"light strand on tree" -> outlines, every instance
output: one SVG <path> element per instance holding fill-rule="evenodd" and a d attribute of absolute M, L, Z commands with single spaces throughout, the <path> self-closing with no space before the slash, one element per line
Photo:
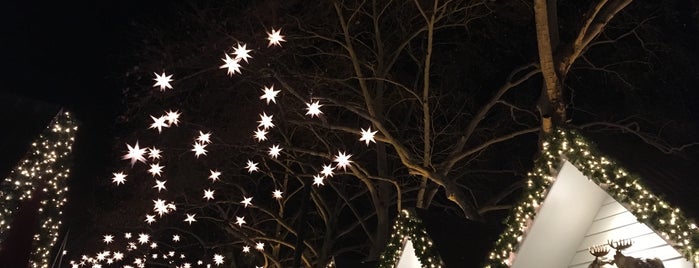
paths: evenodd
<path fill-rule="evenodd" d="M 31 148 L 0 186 L 0 242 L 2 242 L 9 231 L 12 221 L 12 215 L 18 208 L 20 202 L 33 199 L 33 194 L 40 190 L 42 197 L 39 203 L 38 214 L 40 221 L 40 228 L 33 238 L 30 267 L 49 267 L 49 260 L 52 249 L 58 239 L 61 223 L 62 208 L 66 201 L 66 194 L 68 190 L 66 181 L 70 171 L 71 151 L 77 129 L 77 123 L 68 112 L 60 112 L 49 125 L 31 145 Z"/>
<path fill-rule="evenodd" d="M 576 132 L 571 130 L 557 129 L 542 142 L 542 155 L 535 163 L 533 171 L 528 174 L 527 184 L 524 189 L 523 200 L 514 208 L 513 212 L 506 221 L 506 228 L 497 241 L 486 262 L 485 267 L 509 267 L 516 256 L 517 251 L 546 196 L 555 179 L 551 171 L 558 170 L 565 160 L 571 163 L 589 179 L 599 185 L 606 185 L 606 192 L 619 202 L 626 205 L 627 209 L 638 218 L 640 222 L 644 223 L 654 230 L 681 252 L 686 259 L 695 263 L 699 263 L 699 230 L 694 222 L 686 218 L 682 212 L 648 190 L 640 181 L 638 176 L 630 174 L 616 163 L 608 158 L 603 156 L 592 144 Z"/>

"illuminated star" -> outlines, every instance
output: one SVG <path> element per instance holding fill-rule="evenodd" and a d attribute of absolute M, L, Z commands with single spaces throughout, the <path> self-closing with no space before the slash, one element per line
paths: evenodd
<path fill-rule="evenodd" d="M 277 199 L 281 199 L 282 197 L 283 192 L 277 189 L 274 191 L 273 192 L 273 198 Z"/>
<path fill-rule="evenodd" d="M 113 242 L 113 240 L 114 236 L 112 235 L 104 235 L 103 238 L 103 242 L 107 244 L 111 244 L 109 243 Z"/>
<path fill-rule="evenodd" d="M 214 263 L 217 265 L 223 264 L 224 260 L 223 262 L 224 257 L 223 256 L 218 254 L 214 254 Z"/>
<path fill-rule="evenodd" d="M 244 204 L 244 207 L 251 206 L 252 206 L 251 199 L 252 201 L 253 197 L 244 197 L 244 200 L 239 203 Z"/>
<path fill-rule="evenodd" d="M 249 160 L 248 159 L 246 169 L 247 169 L 249 173 L 251 173 L 260 169 L 256 166 L 259 164 Z"/>
<path fill-rule="evenodd" d="M 220 66 L 220 70 L 221 69 L 227 68 L 227 73 L 230 77 L 236 73 L 241 73 L 240 69 L 241 65 L 237 62 L 240 60 L 230 58 L 228 54 L 225 54 L 226 59 L 221 59 L 225 64 Z"/>
<path fill-rule="evenodd" d="M 285 36 L 281 35 L 281 29 L 277 30 L 274 29 L 273 28 L 271 33 L 267 32 L 268 36 L 267 40 L 269 40 L 268 47 L 273 46 L 271 45 L 281 46 L 280 42 L 285 42 L 284 37 Z"/>
<path fill-rule="evenodd" d="M 179 122 L 179 116 L 182 114 L 178 111 L 174 111 L 170 110 L 166 112 L 165 118 L 168 125 L 169 126 L 173 125 L 177 126 Z"/>
<path fill-rule="evenodd" d="M 118 261 L 123 259 L 124 255 L 123 253 L 117 251 L 113 253 L 113 258 Z"/>
<path fill-rule="evenodd" d="M 204 194 L 203 198 L 208 200 L 214 199 L 214 190 L 206 189 L 208 190 L 204 190 Z"/>
<path fill-rule="evenodd" d="M 337 162 L 337 166 L 338 168 L 342 168 L 344 171 L 351 161 L 348 159 L 353 155 L 349 154 L 345 154 L 344 152 L 338 152 L 338 153 L 337 157 L 336 155 L 333 161 L 336 162 Z"/>
<path fill-rule="evenodd" d="M 324 177 L 321 175 L 314 175 L 313 178 L 314 180 L 313 185 L 320 186 L 325 184 L 323 183 Z"/>
<path fill-rule="evenodd" d="M 147 171 L 152 174 L 153 177 L 157 176 L 161 176 L 161 173 L 164 166 L 159 165 L 159 163 L 155 163 L 150 165 L 150 169 Z"/>
<path fill-rule="evenodd" d="M 158 130 L 158 133 L 161 133 L 163 127 L 169 127 L 169 126 L 166 122 L 166 116 L 157 117 L 150 116 L 151 118 L 154 122 L 150 125 L 149 129 L 153 129 L 154 128 Z"/>
<path fill-rule="evenodd" d="M 237 57 L 234 58 L 237 60 L 244 60 L 247 64 L 248 62 L 248 58 L 252 58 L 251 57 L 248 53 L 252 50 L 247 50 L 246 48 L 246 44 L 241 45 L 239 42 L 237 45 L 237 48 L 234 48 L 234 52 L 231 54 L 233 54 Z"/>
<path fill-rule="evenodd" d="M 276 103 L 276 101 L 275 99 L 278 94 L 281 91 L 279 90 L 274 90 L 274 86 L 273 85 L 269 87 L 266 86 L 261 90 L 265 93 L 259 98 L 266 100 L 266 103 L 269 104 L 271 100 L 271 102 Z"/>
<path fill-rule="evenodd" d="M 172 241 L 177 242 L 181 241 L 180 240 L 180 236 L 178 235 L 173 235 Z"/>
<path fill-rule="evenodd" d="M 130 233 L 125 233 L 124 236 L 126 239 L 130 239 L 132 236 L 132 234 Z"/>
<path fill-rule="evenodd" d="M 162 216 L 163 214 L 167 214 L 171 211 L 169 210 L 174 210 L 174 207 L 171 206 L 165 203 L 166 202 L 165 200 L 157 199 L 158 200 L 153 200 L 154 204 L 154 208 L 153 210 L 160 216 Z"/>
<path fill-rule="evenodd" d="M 153 249 L 157 248 L 157 244 L 158 243 L 154 242 L 152 243 L 151 243 L 150 247 Z"/>
<path fill-rule="evenodd" d="M 128 153 L 122 157 L 123 160 L 130 159 L 131 163 L 131 167 L 132 166 L 138 161 L 146 163 L 146 159 L 142 155 L 146 153 L 147 148 L 139 148 L 138 140 L 133 148 L 130 144 L 126 144 L 128 149 Z"/>
<path fill-rule="evenodd" d="M 155 215 L 146 214 L 146 218 L 145 222 L 149 224 L 154 223 L 155 221 Z"/>
<path fill-rule="evenodd" d="M 211 133 L 204 133 L 201 131 L 199 131 L 200 135 L 197 137 L 196 141 L 197 141 L 202 144 L 207 144 L 211 143 L 210 138 Z"/>
<path fill-rule="evenodd" d="M 268 133 L 266 130 L 258 128 L 254 133 L 254 135 L 253 137 L 259 142 L 266 140 L 267 140 L 266 135 Z"/>
<path fill-rule="evenodd" d="M 150 238 L 148 234 L 144 234 L 142 233 L 140 234 L 139 235 L 138 241 L 140 244 L 144 244 L 148 243 Z"/>
<path fill-rule="evenodd" d="M 264 243 L 262 242 L 257 242 L 255 246 L 256 249 L 259 250 L 264 250 Z"/>
<path fill-rule="evenodd" d="M 117 186 L 121 184 L 124 184 L 126 180 L 125 179 L 126 175 L 122 172 L 117 172 L 119 173 L 113 173 L 113 175 L 112 182 L 116 184 Z"/>
<path fill-rule="evenodd" d="M 324 113 L 319 109 L 324 105 L 320 105 L 319 102 L 320 101 L 315 101 L 311 103 L 306 103 L 307 107 L 306 110 L 307 110 L 306 115 L 310 115 L 311 117 L 312 118 Z"/>
<path fill-rule="evenodd" d="M 150 158 L 152 160 L 157 160 L 161 158 L 161 151 L 158 149 L 154 147 L 150 148 L 148 148 L 148 158 Z"/>
<path fill-rule="evenodd" d="M 257 122 L 261 124 L 258 125 L 258 127 L 263 127 L 264 130 L 266 130 L 272 127 L 274 127 L 274 123 L 273 125 L 272 120 L 273 115 L 268 116 L 264 111 L 263 114 L 260 115 L 261 120 Z"/>
<path fill-rule="evenodd" d="M 367 130 L 361 129 L 361 138 L 358 140 L 362 141 L 365 141 L 367 146 L 368 146 L 370 142 L 374 142 L 375 144 L 375 141 L 374 137 L 377 132 L 378 131 L 371 131 L 371 127 L 370 126 Z"/>
<path fill-rule="evenodd" d="M 244 219 L 244 217 L 237 217 L 236 215 L 236 219 L 235 224 L 239 225 L 240 226 L 241 226 L 247 222 Z"/>
<path fill-rule="evenodd" d="M 268 153 L 270 156 L 271 157 L 276 159 L 279 155 L 282 149 L 278 147 L 280 146 L 278 145 L 273 145 L 273 146 L 269 148 L 269 152 Z"/>
<path fill-rule="evenodd" d="M 189 223 L 191 226 L 192 222 L 196 222 L 196 219 L 194 217 L 197 215 L 195 214 L 186 214 L 186 219 L 184 221 Z"/>
<path fill-rule="evenodd" d="M 195 142 L 193 146 L 193 150 L 192 148 L 191 151 L 195 152 L 195 156 L 198 158 L 201 155 L 206 155 L 207 150 L 205 150 L 206 144 L 202 144 L 198 142 Z"/>
<path fill-rule="evenodd" d="M 167 89 L 172 89 L 172 87 L 169 82 L 173 81 L 172 79 L 172 75 L 166 75 L 164 71 L 161 76 L 156 73 L 153 73 L 157 76 L 153 79 L 157 82 L 152 86 L 155 87 L 159 87 L 160 92 L 161 91 L 165 91 Z"/>
<path fill-rule="evenodd" d="M 322 170 L 320 173 L 325 177 L 332 177 L 334 174 L 334 168 L 329 164 L 325 165 L 324 164 Z"/>
<path fill-rule="evenodd" d="M 156 179 L 155 182 L 156 180 L 156 185 L 153 187 L 151 188 L 157 188 L 159 193 L 162 190 L 166 190 L 165 183 L 168 181 L 164 180 L 166 181 L 160 181 Z"/>
<path fill-rule="evenodd" d="M 218 180 L 219 180 L 219 176 L 221 175 L 221 172 L 212 170 L 210 170 L 210 174 L 211 173 L 209 177 L 207 177 L 213 181 L 211 182 L 214 182 Z"/>
<path fill-rule="evenodd" d="M 242 251 L 243 253 L 247 253 L 250 252 L 250 247 L 248 246 L 243 246 Z"/>

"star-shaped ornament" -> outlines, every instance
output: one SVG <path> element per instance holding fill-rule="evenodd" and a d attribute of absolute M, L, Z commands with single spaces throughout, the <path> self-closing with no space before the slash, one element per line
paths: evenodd
<path fill-rule="evenodd" d="M 278 146 L 280 145 L 272 145 L 274 146 L 270 147 L 268 153 L 270 156 L 271 157 L 275 159 L 278 157 L 282 149 Z"/>
<path fill-rule="evenodd" d="M 224 258 L 223 256 L 218 254 L 214 254 L 214 259 L 213 257 L 214 262 L 216 265 L 220 265 L 224 263 Z"/>
<path fill-rule="evenodd" d="M 181 114 L 180 112 L 176 110 L 177 111 L 168 110 L 170 111 L 167 111 L 165 116 L 168 126 L 174 125 L 177 126 L 179 122 L 179 117 Z"/>
<path fill-rule="evenodd" d="M 247 206 L 252 206 L 251 200 L 252 202 L 253 197 L 244 197 L 243 201 L 239 202 L 244 205 L 245 208 L 249 207 Z"/>
<path fill-rule="evenodd" d="M 196 141 L 202 144 L 209 144 L 211 143 L 210 138 L 211 134 L 210 132 L 206 133 L 204 133 L 201 131 L 199 131 L 199 135 L 196 139 Z"/>
<path fill-rule="evenodd" d="M 148 148 L 148 158 L 150 158 L 152 160 L 159 160 L 161 157 L 161 151 L 158 149 L 154 147 L 150 147 L 152 148 Z"/>
<path fill-rule="evenodd" d="M 311 118 L 316 117 L 324 113 L 319 109 L 324 105 L 320 105 L 319 102 L 320 101 L 315 101 L 311 103 L 306 103 L 307 106 L 306 111 L 307 109 L 306 115 L 310 115 Z"/>
<path fill-rule="evenodd" d="M 206 190 L 204 190 L 204 194 L 203 198 L 208 200 L 214 199 L 214 190 L 208 189 Z"/>
<path fill-rule="evenodd" d="M 208 178 L 212 180 L 212 182 L 214 182 L 218 181 L 221 174 L 221 172 L 212 170 L 210 170 L 210 176 Z"/>
<path fill-rule="evenodd" d="M 179 242 L 180 240 L 180 236 L 178 235 L 173 235 L 172 241 L 175 242 Z"/>
<path fill-rule="evenodd" d="M 141 244 L 145 244 L 149 242 L 150 236 L 147 234 L 141 233 L 140 235 L 139 233 L 138 242 Z"/>
<path fill-rule="evenodd" d="M 281 46 L 281 43 L 279 42 L 285 42 L 284 37 L 285 36 L 281 35 L 281 29 L 278 30 L 272 29 L 272 31 L 270 34 L 268 31 L 267 35 L 268 34 L 267 40 L 269 41 L 268 46 L 269 47 L 273 45 L 277 46 Z"/>
<path fill-rule="evenodd" d="M 375 144 L 375 139 L 374 137 L 377 132 L 378 131 L 371 131 L 371 127 L 370 126 L 367 130 L 361 129 L 361 138 L 358 140 L 363 141 L 365 141 L 367 146 L 370 144 L 368 143 L 374 142 Z"/>
<path fill-rule="evenodd" d="M 338 152 L 338 155 L 334 157 L 334 162 L 337 162 L 337 167 L 342 169 L 345 170 L 348 165 L 349 165 L 351 161 L 349 160 L 352 155 L 351 154 L 347 154 L 344 152 Z"/>
<path fill-rule="evenodd" d="M 240 228 L 244 223 L 245 225 L 246 221 L 244 219 L 244 217 L 237 217 L 236 215 L 236 219 L 235 224 L 239 225 Z"/>
<path fill-rule="evenodd" d="M 329 164 L 326 165 L 324 164 L 320 173 L 325 177 L 332 177 L 334 174 L 334 168 Z"/>
<path fill-rule="evenodd" d="M 324 185 L 324 181 L 323 183 L 324 177 L 321 175 L 315 175 L 313 176 L 314 182 L 313 180 L 313 185 L 318 186 Z"/>
<path fill-rule="evenodd" d="M 246 44 L 242 44 L 242 45 L 242 47 L 240 43 L 237 44 L 237 48 L 234 48 L 234 52 L 231 54 L 235 55 L 235 59 L 238 60 L 242 60 L 248 63 L 248 58 L 252 58 L 251 57 L 249 53 L 251 50 L 246 49 Z"/>
<path fill-rule="evenodd" d="M 184 221 L 190 224 L 191 226 L 192 222 L 196 222 L 196 219 L 194 217 L 197 215 L 195 214 L 186 214 L 186 219 Z"/>
<path fill-rule="evenodd" d="M 261 100 L 266 100 L 267 105 L 268 104 L 271 102 L 275 103 L 276 105 L 276 97 L 280 91 L 281 90 L 274 90 L 274 85 L 273 85 L 269 87 L 265 86 L 262 90 L 264 94 L 261 96 L 260 97 Z"/>
<path fill-rule="evenodd" d="M 283 192 L 277 189 L 275 191 L 274 189 L 272 196 L 273 194 L 273 198 L 277 199 L 281 199 L 282 197 Z"/>
<path fill-rule="evenodd" d="M 153 177 L 157 176 L 161 176 L 162 170 L 165 167 L 158 164 L 160 163 L 155 163 L 150 165 L 150 169 L 148 171 Z"/>
<path fill-rule="evenodd" d="M 208 145 L 197 142 L 195 142 L 193 146 L 193 149 L 191 149 L 195 154 L 195 155 L 197 158 L 202 155 L 206 155 L 207 151 L 205 148 Z"/>
<path fill-rule="evenodd" d="M 250 246 L 243 246 L 242 251 L 244 253 L 249 253 L 250 251 Z"/>
<path fill-rule="evenodd" d="M 266 130 L 258 128 L 254 133 L 254 135 L 253 137 L 259 142 L 266 140 L 267 140 L 266 134 L 268 133 Z"/>
<path fill-rule="evenodd" d="M 103 242 L 107 244 L 111 244 L 109 243 L 113 242 L 114 237 L 115 236 L 111 235 L 108 234 L 103 236 Z"/>
<path fill-rule="evenodd" d="M 264 243 L 262 242 L 257 242 L 255 246 L 256 249 L 261 251 L 264 250 Z"/>
<path fill-rule="evenodd" d="M 117 172 L 119 173 L 113 173 L 112 183 L 115 183 L 117 186 L 121 184 L 124 184 L 126 180 L 125 179 L 126 175 L 122 172 Z"/>
<path fill-rule="evenodd" d="M 249 160 L 248 159 L 246 169 L 247 169 L 249 173 L 251 173 L 260 169 L 256 166 L 259 164 Z"/>
<path fill-rule="evenodd" d="M 160 74 L 154 73 L 156 77 L 153 79 L 157 82 L 152 86 L 155 87 L 159 87 L 160 92 L 161 91 L 165 91 L 167 89 L 172 89 L 170 82 L 174 81 L 172 79 L 172 75 L 166 75 L 164 71 L 161 76 Z"/>
<path fill-rule="evenodd" d="M 131 166 L 133 166 L 137 161 L 145 163 L 146 161 L 145 157 L 143 156 L 146 152 L 147 148 L 139 148 L 139 145 L 137 140 L 136 145 L 132 147 L 131 145 L 127 144 L 128 152 L 126 155 L 122 156 L 122 159 L 125 160 L 130 159 Z"/>
<path fill-rule="evenodd" d="M 261 120 L 257 122 L 259 123 L 258 127 L 262 127 L 265 131 L 266 130 L 275 126 L 272 122 L 273 115 L 269 115 L 268 117 L 264 111 L 263 114 L 260 115 Z"/>
<path fill-rule="evenodd" d="M 151 188 L 157 188 L 159 193 L 162 190 L 166 190 L 166 188 L 165 183 L 168 181 L 164 180 L 166 181 L 161 181 L 156 179 L 156 185 L 153 187 Z"/>
<path fill-rule="evenodd" d="M 162 128 L 166 128 L 170 126 L 166 123 L 167 118 L 166 116 L 162 116 L 155 118 L 157 117 L 150 116 L 153 121 L 154 121 L 149 127 L 149 129 L 157 129 L 159 134 L 160 133 L 162 132 Z"/>
<path fill-rule="evenodd" d="M 225 54 L 225 59 L 221 59 L 225 64 L 220 66 L 220 69 L 227 69 L 227 73 L 230 77 L 236 73 L 241 73 L 240 69 L 241 65 L 237 62 L 240 60 L 230 58 L 228 54 Z"/>

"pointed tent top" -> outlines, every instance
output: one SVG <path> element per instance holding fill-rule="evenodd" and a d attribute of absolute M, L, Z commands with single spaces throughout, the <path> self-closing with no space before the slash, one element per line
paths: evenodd
<path fill-rule="evenodd" d="M 665 239 L 673 241 L 681 253 L 690 260 L 699 261 L 699 230 L 694 221 L 686 217 L 684 212 L 657 195 L 642 181 L 640 176 L 631 173 L 618 163 L 604 155 L 589 141 L 575 131 L 563 129 L 557 129 L 542 141 L 542 150 L 540 158 L 536 161 L 533 170 L 528 174 L 528 178 L 523 195 L 523 200 L 513 208 L 513 212 L 506 221 L 506 229 L 497 240 L 493 249 L 487 257 L 486 267 L 509 267 L 514 255 L 536 215 L 539 206 L 544 200 L 555 179 L 556 174 L 565 160 L 577 167 L 584 175 L 600 186 L 617 201 L 628 205 L 628 209 L 641 221 L 665 236 Z M 624 158 L 630 152 L 624 152 L 617 157 Z M 658 163 L 647 164 L 651 170 Z"/>

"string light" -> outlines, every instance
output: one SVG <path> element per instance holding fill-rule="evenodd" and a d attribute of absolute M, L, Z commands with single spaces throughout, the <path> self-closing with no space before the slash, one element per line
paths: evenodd
<path fill-rule="evenodd" d="M 409 239 L 412 241 L 415 252 L 423 267 L 439 268 L 444 267 L 443 262 L 427 233 L 420 219 L 416 217 L 413 213 L 407 210 L 402 210 L 393 226 L 393 231 L 385 250 L 381 256 L 379 262 L 379 268 L 391 268 L 396 266 L 401 256 L 405 241 Z"/>
<path fill-rule="evenodd" d="M 68 189 L 66 180 L 70 172 L 71 151 L 77 129 L 77 123 L 68 112 L 59 112 L 48 126 L 31 145 L 31 148 L 0 186 L 0 239 L 0 243 L 4 241 L 11 227 L 13 213 L 18 210 L 20 202 L 33 199 L 32 194 L 40 190 L 42 194 L 38 212 L 40 223 L 39 231 L 33 237 L 30 267 L 49 267 L 49 261 L 51 250 L 58 239 L 61 224 L 62 208 L 66 201 L 66 196 Z"/>
<path fill-rule="evenodd" d="M 642 184 L 637 176 L 630 174 L 614 162 L 598 153 L 596 148 L 575 131 L 569 130 L 557 129 L 542 142 L 542 155 L 535 163 L 533 171 L 528 174 L 527 184 L 524 190 L 524 199 L 514 208 L 512 213 L 505 223 L 507 227 L 496 242 L 494 247 L 485 263 L 485 267 L 509 267 L 516 254 L 519 244 L 526 235 L 539 207 L 544 201 L 547 191 L 551 186 L 556 178 L 550 173 L 559 169 L 562 164 L 562 160 L 566 160 L 572 164 L 588 178 L 605 189 L 614 199 L 623 204 L 628 204 L 627 209 L 635 215 L 640 222 L 644 223 L 668 240 L 686 259 L 695 263 L 699 262 L 699 231 L 691 220 L 687 219 L 679 209 L 673 208 L 668 203 L 652 193 Z"/>

